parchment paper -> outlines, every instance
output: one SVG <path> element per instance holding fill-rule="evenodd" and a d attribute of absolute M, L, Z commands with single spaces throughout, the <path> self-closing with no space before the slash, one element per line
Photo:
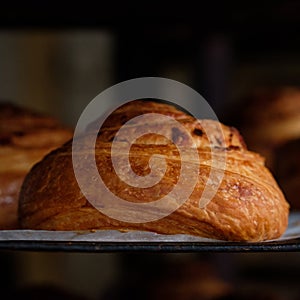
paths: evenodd
<path fill-rule="evenodd" d="M 0 241 L 62 241 L 66 242 L 70 241 L 93 242 L 219 242 L 225 242 L 218 240 L 179 234 L 180 235 L 165 235 L 148 232 L 138 231 L 133 231 L 124 233 L 114 230 L 84 231 L 81 232 L 77 231 L 53 231 L 31 230 L 2 230 L 0 233 Z M 286 231 L 282 237 L 275 241 L 280 241 L 298 238 L 300 238 L 300 212 L 292 212 L 289 217 L 289 225 Z"/>

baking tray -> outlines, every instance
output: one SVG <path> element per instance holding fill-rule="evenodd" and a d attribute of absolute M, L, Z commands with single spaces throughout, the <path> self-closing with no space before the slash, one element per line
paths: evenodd
<path fill-rule="evenodd" d="M 254 243 L 214 242 L 128 242 L 87 242 L 37 241 L 0 241 L 0 250 L 12 250 L 35 251 L 62 252 L 78 252 L 101 253 L 132 252 L 180 253 L 215 252 L 291 252 L 300 251 L 300 239 L 292 239 L 294 240 Z"/>
<path fill-rule="evenodd" d="M 15 230 L 4 230 L 0 231 L 0 250 L 30 251 L 81 252 L 101 253 L 126 252 L 171 252 L 175 253 L 186 252 L 194 253 L 199 252 L 291 252 L 300 251 L 300 213 L 290 213 L 288 228 L 282 237 L 277 240 L 256 243 L 238 242 L 227 242 L 184 235 L 163 235 L 147 232 L 135 231 L 124 233 L 115 230 L 99 231 L 85 231 L 81 232 L 65 231 L 57 231 Z"/>

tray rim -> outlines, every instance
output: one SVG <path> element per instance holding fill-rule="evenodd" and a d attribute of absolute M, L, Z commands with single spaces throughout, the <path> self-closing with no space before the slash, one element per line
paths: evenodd
<path fill-rule="evenodd" d="M 216 242 L 95 242 L 73 241 L 51 241 L 46 240 L 40 241 L 20 240 L 16 241 L 12 240 L 6 241 L 0 241 L 0 250 L 13 251 L 27 251 L 60 252 L 105 253 L 139 252 L 166 253 L 190 253 L 213 252 L 234 253 L 238 252 L 242 253 L 253 252 L 300 252 L 300 239 L 291 239 L 293 240 L 254 243 L 240 242 L 224 242 L 220 243 Z"/>

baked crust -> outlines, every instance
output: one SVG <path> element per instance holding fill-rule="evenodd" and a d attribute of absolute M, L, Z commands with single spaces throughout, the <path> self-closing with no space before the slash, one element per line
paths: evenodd
<path fill-rule="evenodd" d="M 71 141 L 48 155 L 32 169 L 26 178 L 21 190 L 19 215 L 22 228 L 53 230 L 79 230 L 114 229 L 122 231 L 135 230 L 143 230 L 166 234 L 175 234 L 180 233 L 233 241 L 259 241 L 278 238 L 285 230 L 287 225 L 289 206 L 271 174 L 264 166 L 264 159 L 255 153 L 248 151 L 237 130 L 210 120 L 197 120 L 169 105 L 151 102 L 135 101 L 122 107 L 111 115 L 109 120 L 104 123 L 98 135 L 95 150 L 95 156 L 99 173 L 108 188 L 120 197 L 130 202 L 150 202 L 166 195 L 177 182 L 181 164 L 187 163 L 198 168 L 198 178 L 195 188 L 188 200 L 179 208 L 169 215 L 159 220 L 140 224 L 120 221 L 108 217 L 100 212 L 90 204 L 79 189 L 73 170 L 72 160 L 72 145 Z M 129 186 L 117 176 L 112 166 L 111 155 L 112 137 L 120 126 L 130 118 L 146 112 L 160 112 L 173 117 L 185 127 L 193 136 L 200 160 L 200 166 L 193 160 L 182 161 L 172 142 L 168 139 L 150 134 L 136 140 L 130 151 L 130 161 L 135 172 L 144 175 L 148 172 L 149 159 L 152 154 L 160 154 L 159 159 L 167 161 L 167 168 L 163 179 L 155 186 L 142 189 Z M 212 168 L 212 154 L 217 162 L 221 162 L 226 154 L 226 170 L 216 170 L 224 173 L 219 189 L 210 202 L 203 208 L 199 208 L 199 200 L 205 187 L 215 184 L 208 179 Z M 84 161 L 86 156 L 92 152 L 89 146 L 89 134 L 98 127 L 93 124 L 82 138 L 81 147 L 73 153 L 82 163 L 82 169 L 86 174 L 87 183 L 92 191 L 93 185 Z M 127 140 L 117 141 L 116 159 L 122 159 L 126 154 Z M 158 121 L 151 125 L 160 130 L 167 136 L 172 136 L 171 128 L 163 128 L 164 124 Z M 137 122 L 128 127 L 128 138 L 138 132 L 142 125 Z M 178 141 L 183 145 L 188 158 L 192 146 L 183 138 Z M 224 136 L 220 138 L 220 132 L 216 129 L 219 125 L 222 129 Z"/>
<path fill-rule="evenodd" d="M 1 103 L 0 106 L 0 229 L 13 229 L 18 228 L 18 201 L 20 189 L 25 176 L 29 171 L 33 165 L 43 158 L 47 153 L 60 146 L 65 142 L 72 137 L 72 131 L 61 126 L 58 121 L 53 118 L 32 112 L 29 110 L 18 107 L 9 103 Z"/>

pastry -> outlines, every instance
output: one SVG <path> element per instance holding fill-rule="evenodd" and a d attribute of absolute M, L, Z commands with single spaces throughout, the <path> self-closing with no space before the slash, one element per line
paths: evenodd
<path fill-rule="evenodd" d="M 53 118 L 41 115 L 19 107 L 9 103 L 1 103 L 0 106 L 0 229 L 13 229 L 18 227 L 18 217 L 17 213 L 19 192 L 25 176 L 34 164 L 43 158 L 49 152 L 62 144 L 72 137 L 72 131 L 63 127 Z"/>
<path fill-rule="evenodd" d="M 287 227 L 289 207 L 282 193 L 271 174 L 265 166 L 263 158 L 258 154 L 248 151 L 242 138 L 237 130 L 212 120 L 198 120 L 170 104 L 136 100 L 124 105 L 111 114 L 103 124 L 99 132 L 95 121 L 88 128 L 86 134 L 81 137 L 81 146 L 73 152 L 73 156 L 78 158 L 86 177 L 87 186 L 92 194 L 102 195 L 102 190 L 94 190 L 93 178 L 89 175 L 89 167 L 83 163 L 88 155 L 93 155 L 89 142 L 89 136 L 98 132 L 95 150 L 95 158 L 100 176 L 109 190 L 128 202 L 138 203 L 145 202 L 149 203 L 168 194 L 177 183 L 181 166 L 187 164 L 194 169 L 196 165 L 197 176 L 196 184 L 190 196 L 185 203 L 172 213 L 160 219 L 143 223 L 127 222 L 110 217 L 95 208 L 86 198 L 80 189 L 74 175 L 72 162 L 72 145 L 71 141 L 49 154 L 30 171 L 23 184 L 20 196 L 19 218 L 22 228 L 29 229 L 60 230 L 95 230 L 114 229 L 122 231 L 138 230 L 155 232 L 162 234 L 187 234 L 218 239 L 236 241 L 258 241 L 279 238 Z M 167 162 L 166 172 L 160 182 L 148 188 L 139 188 L 126 184 L 127 169 L 124 170 L 125 181 L 120 179 L 116 173 L 111 160 L 112 142 L 116 145 L 115 158 L 123 160 L 130 138 L 146 126 L 150 126 L 153 131 L 137 139 L 131 147 L 129 158 L 133 170 L 140 176 L 149 175 L 149 159 L 154 154 L 158 154 L 155 166 L 159 169 L 160 163 Z M 161 113 L 178 121 L 193 138 L 194 144 L 189 144 L 184 133 L 169 126 L 161 118 L 153 119 L 136 119 L 130 124 L 125 124 L 129 119 L 147 113 Z M 224 176 L 213 198 L 203 207 L 199 207 L 199 201 L 205 187 L 212 188 L 216 182 L 208 176 L 213 169 Z M 114 138 L 121 126 L 128 129 L 126 138 Z M 184 148 L 185 154 L 184 159 L 179 156 L 174 143 L 179 144 Z M 200 165 L 190 155 L 195 150 L 199 157 Z M 226 165 L 219 164 L 226 156 Z M 212 156 L 216 160 L 216 164 L 212 165 Z M 136 218 L 142 212 L 136 211 Z M 171 198 L 166 206 L 173 203 Z M 219 165 L 225 168 L 217 170 Z M 187 184 L 190 178 L 186 178 Z M 115 210 L 112 204 L 111 210 Z"/>

